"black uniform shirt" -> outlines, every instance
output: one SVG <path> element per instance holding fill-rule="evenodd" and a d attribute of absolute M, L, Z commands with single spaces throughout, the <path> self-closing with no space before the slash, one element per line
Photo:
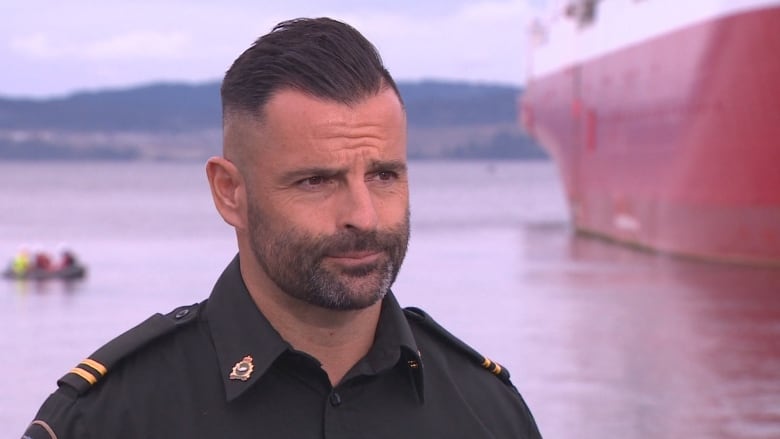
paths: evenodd
<path fill-rule="evenodd" d="M 450 438 L 536 438 L 541 437 L 526 404 L 512 385 L 484 368 L 487 364 L 494 371 L 499 367 L 485 359 L 482 366 L 469 348 L 449 335 L 420 310 L 403 311 L 391 293 L 384 299 L 373 346 L 365 357 L 355 365 L 334 389 L 317 359 L 294 349 L 282 339 L 254 304 L 241 278 L 237 257 L 220 277 L 209 299 L 198 305 L 178 309 L 166 316 L 157 315 L 102 348 L 64 377 L 58 390 L 47 399 L 24 436 L 31 438 L 281 438 L 287 439 Z"/>

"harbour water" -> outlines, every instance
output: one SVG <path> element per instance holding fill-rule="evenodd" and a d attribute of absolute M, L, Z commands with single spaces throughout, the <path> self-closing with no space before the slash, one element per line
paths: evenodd
<path fill-rule="evenodd" d="M 402 305 L 419 306 L 482 353 L 506 366 L 529 404 L 545 438 L 653 438 L 780 438 L 780 270 L 709 264 L 644 253 L 573 234 L 569 228 L 565 203 L 552 162 L 411 162 L 412 236 L 409 253 L 394 290 Z M 202 163 L 0 163 L 0 256 L 11 256 L 22 243 L 50 250 L 65 242 L 89 265 L 89 276 L 79 283 L 2 281 L 0 291 L 0 434 L 12 437 L 20 435 L 60 376 L 106 341 L 151 315 L 205 299 L 218 275 L 236 251 L 232 232 L 212 207 Z"/>

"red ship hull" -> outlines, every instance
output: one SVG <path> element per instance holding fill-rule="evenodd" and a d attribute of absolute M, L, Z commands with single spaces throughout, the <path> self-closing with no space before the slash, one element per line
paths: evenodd
<path fill-rule="evenodd" d="M 670 32 L 543 76 L 531 78 L 521 103 L 522 124 L 553 156 L 562 174 L 575 229 L 644 248 L 701 258 L 742 263 L 780 265 L 780 6 L 721 17 Z"/>

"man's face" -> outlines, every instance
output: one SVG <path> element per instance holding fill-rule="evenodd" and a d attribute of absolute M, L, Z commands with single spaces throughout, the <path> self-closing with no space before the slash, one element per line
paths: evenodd
<path fill-rule="evenodd" d="M 389 89 L 351 106 L 320 100 L 299 92 L 290 90 L 278 92 L 267 105 L 257 144 L 247 145 L 254 150 L 251 168 L 247 168 L 247 222 L 250 245 L 260 267 L 281 290 L 291 296 L 314 305 L 337 310 L 363 309 L 382 299 L 395 279 L 406 252 L 409 235 L 409 215 L 405 116 L 395 92 Z"/>

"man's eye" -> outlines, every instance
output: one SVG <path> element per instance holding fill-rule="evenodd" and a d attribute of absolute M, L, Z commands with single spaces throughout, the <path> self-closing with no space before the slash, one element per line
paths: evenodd
<path fill-rule="evenodd" d="M 305 185 L 314 186 L 322 184 L 325 182 L 325 178 L 321 176 L 313 176 L 315 177 L 310 177 L 304 180 L 303 182 Z"/>
<path fill-rule="evenodd" d="M 318 189 L 326 187 L 330 183 L 334 181 L 333 178 L 328 177 L 324 176 L 314 176 L 303 179 L 297 184 L 304 189 Z"/>
<path fill-rule="evenodd" d="M 377 179 L 384 181 L 389 181 L 394 179 L 397 178 L 397 174 L 395 172 L 387 171 L 381 171 L 376 174 Z"/>

